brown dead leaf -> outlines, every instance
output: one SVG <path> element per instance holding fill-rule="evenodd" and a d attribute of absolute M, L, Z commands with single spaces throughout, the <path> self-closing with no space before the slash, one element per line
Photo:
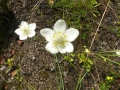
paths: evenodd
<path fill-rule="evenodd" d="M 0 64 L 3 64 L 5 61 L 5 59 L 1 59 L 3 60 L 0 60 Z"/>
<path fill-rule="evenodd" d="M 13 70 L 15 71 L 12 71 L 11 75 L 12 75 L 13 78 L 16 74 L 17 76 L 17 70 Z"/>
<path fill-rule="evenodd" d="M 5 87 L 5 90 L 9 89 L 8 88 L 7 84 Z"/>
<path fill-rule="evenodd" d="M 23 43 L 23 41 L 21 40 L 16 41 L 18 42 L 18 45 L 22 45 Z"/>
<path fill-rule="evenodd" d="M 15 54 L 15 50 L 13 48 L 11 51 L 12 56 L 13 55 Z"/>
<path fill-rule="evenodd" d="M 0 64 L 3 64 L 5 62 L 5 58 L 4 54 L 2 55 L 0 55 Z"/>

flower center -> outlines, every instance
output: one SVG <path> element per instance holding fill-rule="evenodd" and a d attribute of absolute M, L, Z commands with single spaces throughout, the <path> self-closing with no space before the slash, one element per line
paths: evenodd
<path fill-rule="evenodd" d="M 23 34 L 26 35 L 28 35 L 30 33 L 29 28 L 30 27 L 23 27 L 22 31 L 23 29 Z"/>
<path fill-rule="evenodd" d="M 66 39 L 66 35 L 64 33 L 60 32 L 56 32 L 53 36 L 54 45 L 60 47 L 65 47 Z"/>

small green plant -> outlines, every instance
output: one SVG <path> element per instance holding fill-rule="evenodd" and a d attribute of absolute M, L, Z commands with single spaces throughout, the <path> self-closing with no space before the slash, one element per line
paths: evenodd
<path fill-rule="evenodd" d="M 14 70 L 15 74 L 14 76 L 13 74 L 13 78 L 14 78 L 19 81 L 21 81 L 19 82 L 23 81 L 23 79 L 20 75 L 20 69 L 16 69 Z"/>
<path fill-rule="evenodd" d="M 77 70 L 73 63 L 76 56 L 77 55 L 73 53 L 69 53 L 71 54 L 63 55 L 64 60 L 68 61 L 73 68 L 77 71 Z"/>
<path fill-rule="evenodd" d="M 111 82 L 112 83 L 114 79 L 113 76 L 111 76 L 107 75 L 104 81 L 100 82 L 100 86 L 99 90 L 109 90 L 111 86 Z"/>
<path fill-rule="evenodd" d="M 9 58 L 5 64 L 8 65 L 8 70 L 7 68 L 6 73 L 8 73 L 11 69 L 13 65 L 13 58 Z"/>
<path fill-rule="evenodd" d="M 105 80 L 109 83 L 113 81 L 113 77 L 111 76 L 106 76 Z"/>
<path fill-rule="evenodd" d="M 85 47 L 87 46 L 84 46 L 85 50 L 83 53 L 79 53 L 77 54 L 73 53 L 65 55 L 62 56 L 64 56 L 64 60 L 66 60 L 75 68 L 73 64 L 71 63 L 74 62 L 75 57 L 76 59 L 77 57 L 79 61 L 80 62 L 78 63 L 83 65 L 83 69 L 84 67 L 88 73 L 90 71 L 93 64 L 93 61 L 89 58 L 87 58 L 87 54 L 90 54 L 90 51 Z"/>
<path fill-rule="evenodd" d="M 109 90 L 110 86 L 111 85 L 107 85 L 105 82 L 101 82 L 100 85 L 100 86 L 99 90 Z"/>
<path fill-rule="evenodd" d="M 35 10 L 36 8 L 38 15 L 39 13 L 42 18 L 43 14 L 41 11 L 39 6 L 36 6 Z"/>
<path fill-rule="evenodd" d="M 76 54 L 72 53 L 70 54 L 64 55 L 64 60 L 67 60 L 69 62 L 73 62 L 75 55 Z"/>
<path fill-rule="evenodd" d="M 94 8 L 94 5 L 98 3 L 97 2 L 96 0 L 60 0 L 55 2 L 55 7 L 59 7 L 70 8 L 71 9 L 75 7 L 83 8 L 90 9 Z"/>
<path fill-rule="evenodd" d="M 83 69 L 84 67 L 88 73 L 90 71 L 93 64 L 93 60 L 92 60 L 86 55 L 90 54 L 90 52 L 86 47 L 86 46 L 83 47 L 85 48 L 84 52 L 78 54 L 75 56 L 79 59 L 79 63 L 83 65 Z"/>
<path fill-rule="evenodd" d="M 86 54 L 84 53 L 80 53 L 82 54 L 78 54 L 77 57 L 79 59 L 79 63 L 83 64 L 83 66 L 86 70 L 88 73 L 90 71 L 93 64 L 93 62 L 90 58 L 86 58 Z"/>

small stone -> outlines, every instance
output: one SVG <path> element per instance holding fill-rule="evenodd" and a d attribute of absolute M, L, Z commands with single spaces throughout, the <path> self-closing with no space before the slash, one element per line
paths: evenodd
<path fill-rule="evenodd" d="M 32 59 L 35 60 L 36 59 L 33 55 Z"/>

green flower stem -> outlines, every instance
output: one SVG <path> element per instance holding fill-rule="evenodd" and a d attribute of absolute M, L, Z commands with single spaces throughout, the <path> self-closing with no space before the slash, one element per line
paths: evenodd
<path fill-rule="evenodd" d="M 103 56 L 99 54 L 98 55 L 98 56 L 109 61 L 118 65 L 120 65 L 120 63 L 117 62 L 108 58 Z"/>
<path fill-rule="evenodd" d="M 62 73 L 58 60 L 56 53 L 55 55 L 55 59 L 57 63 L 59 71 L 61 83 L 62 85 L 62 90 L 64 90 L 64 83 Z M 60 90 L 61 90 L 61 89 L 60 88 Z"/>
<path fill-rule="evenodd" d="M 75 90 L 80 90 L 81 84 L 82 81 L 87 74 L 87 72 L 85 72 L 85 74 L 81 77 L 81 75 L 79 75 L 79 79 L 77 83 L 77 85 Z M 79 89 L 78 88 L 79 87 Z M 79 87 L 80 86 L 80 87 Z"/>
<path fill-rule="evenodd" d="M 73 63 L 68 60 L 72 67 L 77 71 L 78 71 L 74 65 L 73 64 Z"/>
<path fill-rule="evenodd" d="M 114 56 L 118 56 L 119 58 L 120 55 L 111 55 L 105 54 L 101 54 L 101 56 L 109 56 L 113 57 Z"/>
<path fill-rule="evenodd" d="M 67 60 L 73 68 L 77 71 L 78 71 L 71 61 L 69 60 Z M 63 57 L 65 56 L 61 53 L 61 54 Z M 68 53 L 67 54 L 68 56 Z"/>
<path fill-rule="evenodd" d="M 31 90 L 36 90 L 30 83 L 26 83 L 28 84 L 28 88 Z"/>

